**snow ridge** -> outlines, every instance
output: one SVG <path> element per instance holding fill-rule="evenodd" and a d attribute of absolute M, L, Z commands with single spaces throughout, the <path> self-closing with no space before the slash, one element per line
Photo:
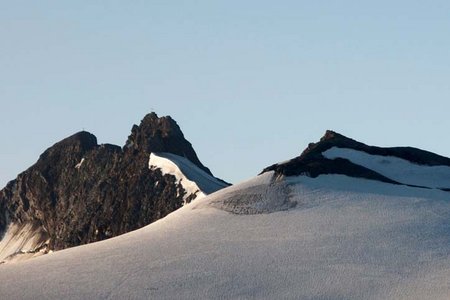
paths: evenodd
<path fill-rule="evenodd" d="M 178 184 L 181 184 L 186 193 L 184 196 L 185 204 L 190 199 L 199 199 L 209 194 L 228 186 L 226 183 L 208 174 L 186 158 L 170 153 L 165 152 L 163 153 L 151 153 L 149 160 L 149 168 L 154 169 L 159 168 L 163 174 L 169 174 L 175 176 Z"/>

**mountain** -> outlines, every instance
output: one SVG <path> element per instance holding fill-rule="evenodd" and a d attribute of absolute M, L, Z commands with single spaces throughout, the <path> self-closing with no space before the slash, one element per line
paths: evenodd
<path fill-rule="evenodd" d="M 327 131 L 318 143 L 311 143 L 308 147 L 300 156 L 286 162 L 267 167 L 263 172 L 272 171 L 279 175 L 291 176 L 303 174 L 314 178 L 320 175 L 329 174 L 339 174 L 353 177 L 370 179 L 400 185 L 414 186 L 424 188 L 438 188 L 445 191 L 450 191 L 450 175 L 449 171 L 450 159 L 430 152 L 410 147 L 404 147 L 384 148 L 366 145 L 332 131 Z"/>
<path fill-rule="evenodd" d="M 106 239 L 137 229 L 163 217 L 187 203 L 229 185 L 225 182 L 214 177 L 208 168 L 201 163 L 191 145 L 185 138 L 179 126 L 171 117 L 159 117 L 153 112 L 144 117 L 139 126 L 135 125 L 123 148 L 108 144 L 98 145 L 96 137 L 85 131 L 77 133 L 57 143 L 45 151 L 35 164 L 12 181 L 0 192 L 0 236 L 4 236 L 0 242 L 0 261 L 21 260 L 55 250 L 59 250 Z"/>
<path fill-rule="evenodd" d="M 191 202 L 165 217 L 141 229 L 107 240 L 61 251 L 16 264 L 0 265 L 0 288 L 3 299 L 104 299 L 148 299 L 241 298 L 266 299 L 447 299 L 450 292 L 450 194 L 445 190 L 450 179 L 450 169 L 447 158 L 414 148 L 381 148 L 367 146 L 332 132 L 327 132 L 320 142 L 311 145 L 297 158 L 271 166 L 258 176 Z"/>

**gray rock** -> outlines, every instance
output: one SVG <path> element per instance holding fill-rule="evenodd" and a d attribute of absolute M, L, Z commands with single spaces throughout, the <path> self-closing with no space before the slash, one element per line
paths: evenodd
<path fill-rule="evenodd" d="M 45 151 L 36 163 L 8 184 L 0 193 L 0 233 L 4 231 L 9 222 L 17 224 L 31 223 L 41 227 L 42 233 L 49 237 L 48 249 L 57 250 L 93 242 L 116 236 L 144 226 L 163 217 L 182 206 L 185 191 L 172 175 L 163 175 L 159 169 L 148 169 L 148 162 L 150 152 L 169 152 L 185 157 L 209 174 L 212 174 L 199 160 L 191 144 L 185 139 L 181 130 L 174 120 L 169 117 L 159 118 L 154 112 L 144 117 L 140 125 L 134 125 L 124 148 L 108 144 L 98 145 L 95 136 L 85 131 L 77 133 L 57 143 Z"/>

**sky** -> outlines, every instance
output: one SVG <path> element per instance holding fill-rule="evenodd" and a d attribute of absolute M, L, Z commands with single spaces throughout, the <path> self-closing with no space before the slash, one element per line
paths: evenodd
<path fill-rule="evenodd" d="M 448 136 L 450 125 L 450 1 L 189 1 L 0 1 L 0 183 L 2 187 L 35 162 L 44 150 L 63 138 L 84 129 L 96 135 L 100 143 L 124 144 L 132 127 L 151 111 L 174 117 L 202 161 L 217 176 L 234 183 L 254 176 L 267 166 L 299 155 L 309 142 L 318 141 L 328 128 L 368 144 L 383 146 L 414 146 L 450 157 L 450 140 Z"/>

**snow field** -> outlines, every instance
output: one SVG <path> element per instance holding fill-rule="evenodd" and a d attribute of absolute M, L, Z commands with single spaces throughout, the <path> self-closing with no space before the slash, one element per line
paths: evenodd
<path fill-rule="evenodd" d="M 299 299 L 447 299 L 450 292 L 450 204 L 447 193 L 439 190 L 426 190 L 337 175 L 320 176 L 314 179 L 306 177 L 273 178 L 272 174 L 264 174 L 244 183 L 224 189 L 209 196 L 196 200 L 164 218 L 139 230 L 101 242 L 60 251 L 18 264 L 0 265 L 0 294 L 6 299 L 51 299 L 122 298 L 145 299 L 151 298 L 166 299 L 231 298 L 266 299 L 282 298 Z M 297 203 L 293 209 L 279 210 L 278 203 L 262 206 L 272 208 L 274 212 L 254 210 L 252 214 L 228 213 L 221 205 L 231 198 L 251 203 L 251 207 L 260 207 L 254 197 L 267 204 L 267 187 L 273 183 L 286 185 L 289 190 L 288 199 Z M 253 201 L 246 200 L 249 190 Z"/>

